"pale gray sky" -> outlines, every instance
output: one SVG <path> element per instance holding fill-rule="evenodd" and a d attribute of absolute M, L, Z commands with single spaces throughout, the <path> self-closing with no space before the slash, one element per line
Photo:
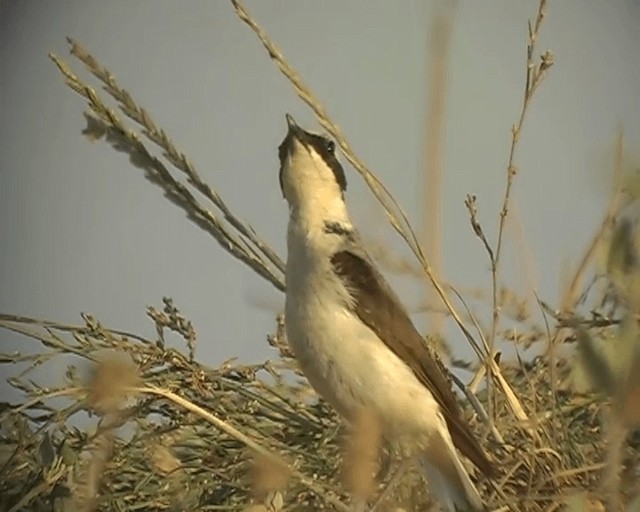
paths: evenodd
<path fill-rule="evenodd" d="M 78 323 L 80 311 L 91 312 L 107 325 L 154 335 L 144 309 L 169 294 L 199 331 L 199 357 L 211 364 L 236 355 L 249 362 L 271 355 L 264 336 L 273 331 L 275 313 L 284 301 L 282 295 L 218 247 L 120 155 L 103 142 L 89 143 L 82 135 L 84 101 L 68 89 L 46 54 L 53 50 L 87 78 L 81 66 L 67 54 L 66 35 L 74 37 L 96 56 L 166 131 L 239 215 L 251 223 L 284 257 L 287 212 L 277 182 L 277 146 L 285 133 L 284 112 L 291 112 L 302 125 L 314 127 L 313 117 L 266 55 L 253 33 L 238 20 L 229 2 L 148 0 L 34 2 L 30 0 L 0 1 L 0 211 L 1 263 L 0 311 Z M 544 299 L 556 304 L 562 265 L 577 260 L 605 209 L 607 180 L 604 175 L 616 129 L 623 126 L 629 147 L 640 141 L 640 7 L 638 1 L 550 0 L 547 19 L 540 35 L 539 50 L 553 49 L 556 63 L 535 99 L 525 125 L 514 193 L 534 265 L 535 285 Z M 428 29 L 434 2 L 246 1 L 246 5 L 340 125 L 358 154 L 393 191 L 417 227 L 422 199 L 421 166 L 427 86 L 426 64 Z M 447 113 L 443 226 L 445 275 L 463 289 L 490 286 L 487 258 L 471 230 L 463 202 L 467 192 L 477 195 L 484 228 L 493 241 L 504 183 L 511 125 L 517 120 L 523 91 L 527 19 L 535 15 L 537 1 L 459 1 L 454 14 Z M 348 168 L 350 207 L 364 234 L 382 237 L 402 254 L 402 243 L 390 232 L 358 175 Z M 505 278 L 514 288 L 525 291 L 530 288 L 512 251 Z M 0 336 L 2 350 L 25 343 L 3 332 Z M 410 307 L 418 302 L 406 281 L 393 280 L 407 295 Z M 456 352 L 464 352 L 463 341 L 452 338 Z"/>

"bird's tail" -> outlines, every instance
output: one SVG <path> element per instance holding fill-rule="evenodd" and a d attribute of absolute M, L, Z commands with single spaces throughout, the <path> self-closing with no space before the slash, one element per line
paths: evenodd
<path fill-rule="evenodd" d="M 478 512 L 486 510 L 480 496 L 462 463 L 455 449 L 448 432 L 441 432 L 440 439 L 434 440 L 420 458 L 421 467 L 425 473 L 428 484 L 432 493 L 439 503 L 449 512 Z"/>

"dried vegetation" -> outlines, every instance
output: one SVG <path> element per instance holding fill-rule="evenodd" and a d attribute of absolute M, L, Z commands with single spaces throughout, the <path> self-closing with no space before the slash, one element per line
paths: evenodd
<path fill-rule="evenodd" d="M 308 399 L 310 390 L 297 371 L 284 338 L 282 317 L 267 340 L 274 350 L 273 360 L 251 366 L 228 362 L 209 368 L 196 359 L 199 334 L 168 297 L 160 308 L 146 311 L 158 334 L 152 340 L 106 327 L 88 314 L 80 326 L 2 314 L 0 326 L 39 344 L 34 352 L 0 354 L 0 362 L 22 370 L 7 380 L 25 397 L 20 403 L 3 403 L 0 412 L 0 509 L 9 511 L 174 510 L 425 510 L 430 502 L 418 475 L 398 462 L 398 456 L 381 441 L 375 425 L 366 417 L 346 428 L 326 404 Z M 500 286 L 501 255 L 511 201 L 521 130 L 533 97 L 553 65 L 552 52 L 537 53 L 536 45 L 547 9 L 543 0 L 529 27 L 523 103 L 513 130 L 495 244 L 488 239 L 479 218 L 476 197 L 467 197 L 471 231 L 484 246 L 491 269 L 489 292 L 481 294 L 491 318 L 483 328 L 460 291 L 442 280 L 421 247 L 404 213 L 378 180 L 354 154 L 337 126 L 246 10 L 234 0 L 237 15 L 255 32 L 269 54 L 380 201 L 392 226 L 409 245 L 432 291 L 431 305 L 452 320 L 477 355 L 477 363 L 453 361 L 476 372 L 468 385 L 455 374 L 453 380 L 466 397 L 468 417 L 494 459 L 499 460 L 503 475 L 494 482 L 478 482 L 490 510 L 640 510 L 639 443 L 640 406 L 639 273 L 637 255 L 638 173 L 624 161 L 622 134 L 616 142 L 613 191 L 609 209 L 556 307 L 539 300 L 533 304 Z M 69 41 L 72 55 L 101 84 L 101 93 L 75 74 L 64 59 L 51 55 L 68 86 L 88 101 L 86 136 L 105 141 L 129 156 L 131 163 L 222 247 L 282 291 L 284 262 L 252 228 L 238 219 L 213 187 L 204 182 L 193 164 L 104 66 L 75 41 Z M 35 368 L 51 363 L 67 366 L 65 384 L 59 387 L 42 386 L 30 377 Z M 537 344 L 539 356 L 511 363 L 501 360 L 500 347 L 507 344 L 520 350 Z M 183 350 L 164 342 L 169 331 L 184 340 Z M 430 149 L 438 152 L 438 135 L 431 131 Z M 434 73 L 443 73 L 447 63 L 437 59 Z M 402 267 L 416 270 L 415 262 L 405 262 Z M 117 104 L 109 107 L 103 92 Z M 432 119 L 437 130 L 441 112 Z"/>

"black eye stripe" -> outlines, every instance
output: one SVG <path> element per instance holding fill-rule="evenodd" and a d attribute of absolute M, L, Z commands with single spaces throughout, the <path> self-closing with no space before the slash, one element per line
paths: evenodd
<path fill-rule="evenodd" d="M 286 158 L 287 152 L 288 152 L 290 143 L 291 143 L 289 134 L 287 136 L 278 147 L 278 155 L 281 166 L 283 165 Z"/>
<path fill-rule="evenodd" d="M 335 142 L 324 136 L 299 130 L 296 135 L 289 132 L 278 148 L 278 155 L 280 162 L 280 172 L 279 176 L 282 189 L 282 169 L 291 144 L 293 143 L 292 138 L 297 138 L 305 145 L 312 146 L 330 168 L 342 192 L 346 191 L 347 186 L 346 177 L 342 166 L 338 160 L 335 153 Z"/>
<path fill-rule="evenodd" d="M 315 150 L 323 159 L 331 169 L 339 186 L 342 191 L 345 191 L 347 186 L 345 174 L 343 169 L 335 154 L 335 144 L 332 140 L 320 135 L 305 132 L 305 140 L 304 142 L 312 146 Z"/>
<path fill-rule="evenodd" d="M 286 157 L 289 150 L 289 145 L 291 144 L 290 135 L 288 134 L 279 146 L 278 149 L 278 155 L 280 163 L 279 178 L 280 188 L 283 192 L 283 168 Z"/>

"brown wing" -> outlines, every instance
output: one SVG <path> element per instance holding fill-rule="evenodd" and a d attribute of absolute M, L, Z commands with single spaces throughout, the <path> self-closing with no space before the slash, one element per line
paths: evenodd
<path fill-rule="evenodd" d="M 376 333 L 387 346 L 411 368 L 413 372 L 422 383 L 433 395 L 443 411 L 454 445 L 488 477 L 496 476 L 497 471 L 494 465 L 487 457 L 475 438 L 468 425 L 462 418 L 460 408 L 439 358 L 431 352 L 416 329 L 403 306 L 384 278 L 365 257 L 359 256 L 350 251 L 345 250 L 335 253 L 331 259 L 334 270 L 346 283 L 354 300 L 354 311 L 363 322 Z"/>

